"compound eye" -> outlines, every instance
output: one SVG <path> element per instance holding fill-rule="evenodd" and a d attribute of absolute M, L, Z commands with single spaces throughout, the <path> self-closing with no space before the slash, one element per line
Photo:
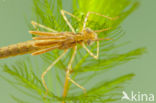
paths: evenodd
<path fill-rule="evenodd" d="M 87 45 L 92 45 L 93 43 L 93 41 L 92 40 L 88 40 L 87 43 Z"/>
<path fill-rule="evenodd" d="M 88 28 L 86 28 L 86 32 L 88 33 L 92 33 L 90 29 Z"/>
<path fill-rule="evenodd" d="M 91 40 L 88 40 L 87 43 L 87 45 L 90 45 L 91 44 Z"/>

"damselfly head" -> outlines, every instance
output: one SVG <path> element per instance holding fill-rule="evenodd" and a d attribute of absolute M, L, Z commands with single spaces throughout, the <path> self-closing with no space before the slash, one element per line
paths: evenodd
<path fill-rule="evenodd" d="M 83 30 L 83 32 L 85 39 L 85 43 L 88 45 L 92 45 L 94 42 L 96 38 L 97 40 L 97 35 L 94 31 L 89 28 L 87 28 Z"/>

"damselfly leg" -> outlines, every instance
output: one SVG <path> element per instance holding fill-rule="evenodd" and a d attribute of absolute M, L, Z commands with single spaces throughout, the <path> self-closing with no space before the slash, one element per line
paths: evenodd
<path fill-rule="evenodd" d="M 72 80 L 70 76 L 70 72 L 72 69 L 72 63 L 75 57 L 77 49 L 77 46 L 75 46 L 74 49 L 73 54 L 70 61 L 69 62 L 66 73 L 66 78 L 64 86 L 63 97 L 66 97 L 67 93 L 68 85 L 68 80 L 69 80 L 74 84 L 80 88 L 85 92 L 83 93 L 86 93 L 86 89 L 82 86 L 77 83 L 73 80 Z M 71 16 L 79 21 L 81 20 L 74 15 L 64 10 L 61 10 L 61 13 L 68 26 L 69 26 L 73 33 L 76 33 L 70 22 L 68 20 L 66 16 L 65 17 L 65 13 Z"/>
<path fill-rule="evenodd" d="M 57 32 L 57 31 L 51 28 L 38 23 L 34 21 L 31 21 L 31 23 L 35 29 L 38 29 L 37 26 L 44 29 L 49 31 L 52 32 Z"/>
<path fill-rule="evenodd" d="M 51 70 L 54 65 L 66 54 L 68 50 L 66 50 L 54 61 L 53 62 L 42 74 L 41 78 L 44 88 L 45 86 L 46 92 L 46 96 L 48 92 L 48 88 L 44 78 L 45 78 L 45 76 L 49 70 Z"/>

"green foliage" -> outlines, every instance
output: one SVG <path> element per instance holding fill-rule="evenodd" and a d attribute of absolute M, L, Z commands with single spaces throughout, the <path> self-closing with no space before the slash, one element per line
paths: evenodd
<path fill-rule="evenodd" d="M 145 48 L 139 48 L 129 51 L 125 53 L 118 53 L 121 52 L 116 50 L 127 44 L 118 42 L 124 34 L 120 26 L 121 22 L 132 12 L 135 10 L 139 3 L 135 0 L 82 0 L 71 0 L 70 9 L 69 11 L 81 19 L 81 21 L 76 21 L 73 17 L 67 16 L 69 20 L 78 33 L 81 31 L 83 22 L 85 16 L 88 11 L 92 11 L 112 17 L 120 17 L 116 20 L 111 21 L 104 18 L 93 15 L 89 17 L 89 22 L 88 20 L 87 26 L 94 30 L 105 28 L 112 27 L 112 29 L 108 31 L 99 34 L 100 38 L 108 37 L 113 39 L 109 41 L 101 41 L 100 48 L 100 57 L 98 60 L 94 60 L 81 46 L 78 46 L 78 51 L 74 62 L 72 66 L 73 71 L 71 77 L 78 83 L 83 86 L 87 89 L 87 95 L 84 95 L 82 91 L 79 88 L 72 84 L 70 86 L 68 96 L 64 99 L 69 103 L 104 103 L 116 101 L 120 99 L 121 92 L 120 92 L 123 88 L 123 83 L 131 79 L 135 74 L 127 74 L 116 78 L 112 80 L 102 80 L 95 82 L 98 77 L 104 75 L 105 71 L 109 69 L 113 68 L 129 61 L 136 58 L 141 55 L 145 52 Z M 7 77 L 2 75 L 0 76 L 23 93 L 31 98 L 41 102 L 48 103 L 58 103 L 62 101 L 62 93 L 64 83 L 65 71 L 66 67 L 71 56 L 72 50 L 70 50 L 65 57 L 60 60 L 55 66 L 51 74 L 53 75 L 53 79 L 49 78 L 46 80 L 50 86 L 50 91 L 48 94 L 47 98 L 44 98 L 45 94 L 45 90 L 42 84 L 40 79 L 40 75 L 36 74 L 34 70 L 35 66 L 33 66 L 33 61 L 27 59 L 21 62 L 17 62 L 12 65 L 4 64 L 2 67 L 4 72 L 12 77 Z M 40 23 L 52 28 L 60 32 L 65 31 L 71 31 L 64 20 L 60 13 L 60 10 L 67 6 L 61 1 L 63 0 L 33 0 L 34 5 L 33 8 L 35 16 L 36 17 L 32 19 Z M 63 52 L 59 50 L 54 50 L 40 56 L 44 60 L 44 64 L 48 66 L 53 61 Z M 18 103 L 28 103 L 14 96 L 12 96 L 14 100 Z M 90 48 L 94 52 L 96 52 L 96 47 L 95 42 Z M 40 31 L 46 31 L 42 29 L 38 28 Z M 87 85 L 91 83 L 94 85 Z M 29 27 L 33 30 L 32 26 Z M 41 69 L 45 70 L 46 68 Z"/>

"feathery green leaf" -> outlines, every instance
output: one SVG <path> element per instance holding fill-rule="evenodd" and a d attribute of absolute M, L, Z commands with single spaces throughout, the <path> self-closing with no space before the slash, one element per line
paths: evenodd
<path fill-rule="evenodd" d="M 88 11 L 99 13 L 108 16 L 118 18 L 115 20 L 108 20 L 100 16 L 92 15 L 88 18 L 87 26 L 93 30 L 97 30 L 112 27 L 112 29 L 98 34 L 101 39 L 107 37 L 112 38 L 112 40 L 100 42 L 100 58 L 97 60 L 95 60 L 79 45 L 75 60 L 72 66 L 73 71 L 71 76 L 75 81 L 81 85 L 86 87 L 87 91 L 87 95 L 84 95 L 80 89 L 74 85 L 70 84 L 69 92 L 67 97 L 64 99 L 69 103 L 94 103 L 98 102 L 103 103 L 111 102 L 119 100 L 121 95 L 121 91 L 123 88 L 122 84 L 129 80 L 131 80 L 134 74 L 130 74 L 118 77 L 112 80 L 102 80 L 92 86 L 88 86 L 87 84 L 90 81 L 97 79 L 97 76 L 104 75 L 105 70 L 108 69 L 113 68 L 129 61 L 136 58 L 144 53 L 146 49 L 144 48 L 139 48 L 132 50 L 128 51 L 125 53 L 120 53 L 120 51 L 117 52 L 117 49 L 123 47 L 128 44 L 119 42 L 120 38 L 125 34 L 121 28 L 121 24 L 124 19 L 137 8 L 139 4 L 137 0 L 84 0 L 71 0 L 70 8 L 70 12 L 76 16 L 81 20 L 79 21 L 67 15 L 67 17 L 76 31 L 77 32 L 81 32 L 84 20 L 86 15 Z M 41 102 L 48 103 L 56 102 L 60 102 L 65 98 L 62 98 L 62 93 L 66 68 L 69 60 L 71 56 L 72 50 L 71 50 L 53 67 L 55 68 L 51 74 L 54 78 L 46 78 L 46 80 L 53 87 L 47 95 L 45 99 L 45 90 L 38 75 L 32 70 L 35 70 L 32 61 L 26 60 L 19 62 L 14 63 L 13 65 L 5 64 L 2 67 L 4 72 L 10 76 L 8 77 L 2 75 L 0 76 L 26 95 Z M 62 16 L 59 10 L 66 8 L 63 2 L 67 2 L 64 0 L 33 0 L 33 10 L 36 17 L 31 20 L 34 20 L 41 24 L 45 25 L 60 32 L 71 31 Z M 43 60 L 45 65 L 51 64 L 63 51 L 57 50 L 52 51 L 41 55 L 42 60 Z M 92 46 L 88 47 L 91 51 L 96 52 L 96 47 L 95 42 Z M 21 103 L 23 100 L 13 97 L 18 103 Z M 47 31 L 41 28 L 37 28 L 38 31 Z M 35 29 L 31 26 L 28 26 L 33 30 Z"/>

